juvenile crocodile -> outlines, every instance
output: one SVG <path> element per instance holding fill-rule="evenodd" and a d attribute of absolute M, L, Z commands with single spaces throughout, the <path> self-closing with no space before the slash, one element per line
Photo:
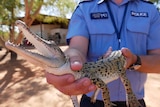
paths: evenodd
<path fill-rule="evenodd" d="M 106 58 L 99 59 L 98 61 L 94 62 L 88 62 L 83 64 L 83 68 L 80 70 L 76 71 L 72 71 L 70 67 L 70 64 L 69 59 L 54 42 L 45 41 L 35 34 L 27 27 L 25 23 L 17 19 L 16 24 L 19 29 L 24 35 L 35 47 L 41 54 L 35 53 L 33 53 L 22 48 L 18 45 L 15 45 L 9 42 L 10 41 L 6 42 L 6 47 L 11 50 L 16 52 L 16 53 L 21 55 L 27 59 L 27 60 L 36 65 L 42 67 L 48 72 L 57 75 L 62 75 L 68 73 L 70 73 L 74 75 L 76 79 L 87 77 L 96 85 L 98 89 L 97 90 L 93 96 L 91 101 L 94 103 L 96 99 L 97 92 L 101 89 L 102 90 L 102 94 L 105 107 L 112 107 L 114 104 L 111 103 L 108 89 L 106 86 L 106 84 L 119 78 L 120 78 L 122 82 L 124 85 L 126 91 L 126 95 L 127 107 L 141 107 L 141 105 L 136 98 L 131 88 L 130 82 L 129 81 L 126 76 L 126 72 L 124 68 L 125 61 L 126 61 L 120 50 L 116 51 L 114 51 Z M 74 107 L 79 107 L 78 101 L 76 96 L 71 96 L 71 97 Z"/>

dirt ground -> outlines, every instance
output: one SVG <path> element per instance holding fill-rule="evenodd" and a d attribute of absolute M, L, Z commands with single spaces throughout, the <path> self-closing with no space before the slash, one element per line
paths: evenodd
<path fill-rule="evenodd" d="M 45 73 L 43 69 L 32 64 L 28 62 L 23 58 L 20 56 L 18 56 L 18 60 L 13 62 L 9 62 L 9 53 L 6 58 L 4 60 L 0 61 L 0 107 L 73 107 L 71 101 L 69 97 L 64 95 L 58 91 L 52 86 L 48 84 L 47 83 L 45 77 Z M 160 107 L 160 74 L 149 74 L 148 77 L 146 85 L 145 95 L 145 99 L 147 106 L 148 107 Z M 0 57 L 5 54 L 5 50 L 3 49 L 0 53 Z M 61 47 L 63 50 L 67 47 L 63 46 Z"/>

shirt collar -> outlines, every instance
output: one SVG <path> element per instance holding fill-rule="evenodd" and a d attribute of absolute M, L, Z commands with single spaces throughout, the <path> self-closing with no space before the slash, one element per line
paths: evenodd
<path fill-rule="evenodd" d="M 100 4 L 104 2 L 106 0 L 100 0 L 96 3 L 99 4 Z M 129 1 L 140 1 L 138 0 L 126 0 Z"/>
<path fill-rule="evenodd" d="M 105 1 L 103 0 L 99 0 L 97 4 L 100 4 Z"/>

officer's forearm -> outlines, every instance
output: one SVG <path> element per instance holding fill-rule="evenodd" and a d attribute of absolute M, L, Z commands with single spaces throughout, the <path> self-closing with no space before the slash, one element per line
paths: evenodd
<path fill-rule="evenodd" d="M 147 55 L 145 56 L 140 56 L 142 65 L 141 66 L 138 70 L 138 71 L 146 73 L 160 73 L 160 55 Z"/>

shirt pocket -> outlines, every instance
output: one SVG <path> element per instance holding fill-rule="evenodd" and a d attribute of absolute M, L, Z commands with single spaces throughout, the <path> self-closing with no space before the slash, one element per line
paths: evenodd
<path fill-rule="evenodd" d="M 147 40 L 148 38 L 150 27 L 150 23 L 149 18 L 145 17 L 130 17 L 127 21 L 126 27 L 127 31 L 125 37 L 125 46 L 130 49 L 131 49 L 133 53 L 138 54 L 142 54 L 146 53 L 146 50 L 148 42 Z"/>
<path fill-rule="evenodd" d="M 144 35 L 148 35 L 149 33 L 149 31 L 150 23 L 148 19 L 150 18 L 144 17 L 146 18 L 142 17 L 132 17 L 130 18 L 129 19 L 127 23 L 127 30 L 130 32 Z"/>
<path fill-rule="evenodd" d="M 100 19 L 98 20 L 97 18 L 96 20 L 92 20 L 88 21 L 88 28 L 90 35 L 111 35 L 115 33 L 115 30 L 110 20 L 108 19 Z"/>
<path fill-rule="evenodd" d="M 88 60 L 91 61 L 95 60 L 101 56 L 107 51 L 110 46 L 112 46 L 113 50 L 115 45 L 116 47 L 117 45 L 116 34 L 113 26 L 110 20 L 109 22 L 109 19 L 104 19 L 106 20 L 100 19 L 95 19 L 97 20 L 86 21 L 88 22 L 87 26 L 88 24 L 88 29 L 90 38 L 88 55 Z"/>

